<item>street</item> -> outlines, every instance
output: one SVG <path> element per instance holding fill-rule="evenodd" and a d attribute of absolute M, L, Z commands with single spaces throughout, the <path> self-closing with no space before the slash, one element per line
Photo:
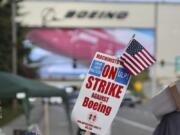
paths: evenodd
<path fill-rule="evenodd" d="M 120 109 L 114 121 L 113 122 L 111 130 L 111 135 L 131 135 L 135 133 L 138 135 L 152 135 L 152 133 L 158 122 L 151 112 L 147 112 L 142 106 L 138 106 L 135 108 L 124 107 L 120 108 Z M 50 106 L 49 111 L 50 111 L 49 115 L 50 121 L 50 134 L 53 135 L 59 135 L 60 132 L 63 135 L 68 135 L 68 127 L 67 129 L 68 124 L 66 120 L 65 113 L 62 107 L 54 106 Z M 75 123 L 74 126 L 74 135 L 77 130 L 77 127 Z"/>
<path fill-rule="evenodd" d="M 126 107 L 121 107 L 115 119 L 112 124 L 111 131 L 111 135 L 131 135 L 135 133 L 137 135 L 152 135 L 152 133 L 158 122 L 152 113 L 146 111 L 142 105 L 138 105 L 137 107 L 133 108 Z M 66 113 L 63 105 L 49 105 L 49 135 L 69 135 L 68 124 L 66 116 Z M 39 127 L 43 135 L 45 135 L 44 132 L 45 127 L 44 126 L 44 120 L 43 115 L 44 115 L 42 103 L 40 101 L 36 101 L 34 104 L 33 110 L 31 112 L 31 124 L 37 124 Z M 24 116 L 21 116 L 8 125 L 2 128 L 2 130 L 5 134 L 6 135 L 12 135 L 14 129 L 25 129 L 25 120 Z M 77 130 L 77 126 L 74 122 L 73 125 L 73 129 L 74 135 L 76 135 Z"/>
<path fill-rule="evenodd" d="M 120 108 L 120 109 L 112 125 L 112 129 L 111 134 L 114 135 L 131 135 L 135 133 L 137 135 L 152 135 L 152 133 L 154 130 L 154 129 L 158 123 L 154 116 L 151 113 L 147 112 L 140 107 L 132 109 L 133 108 L 129 108 L 125 107 L 124 108 Z"/>

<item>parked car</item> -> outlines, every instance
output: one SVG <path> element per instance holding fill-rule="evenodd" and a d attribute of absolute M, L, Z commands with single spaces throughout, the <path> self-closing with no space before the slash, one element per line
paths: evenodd
<path fill-rule="evenodd" d="M 65 91 L 67 94 L 69 99 L 69 103 L 75 103 L 76 99 L 78 96 L 78 94 L 76 90 L 77 89 L 76 86 L 67 86 L 65 87 Z M 47 103 L 51 105 L 60 105 L 64 102 L 63 101 L 62 97 L 50 97 L 48 98 L 43 98 L 42 103 Z"/>
<path fill-rule="evenodd" d="M 60 97 L 50 97 L 48 98 L 43 98 L 42 103 L 44 103 L 42 104 L 47 103 L 51 105 L 60 105 L 63 101 L 64 100 Z"/>
<path fill-rule="evenodd" d="M 133 94 L 132 92 L 128 90 L 125 94 L 124 98 L 121 105 L 122 106 L 135 107 L 136 105 L 141 103 L 141 98 L 134 95 Z"/>

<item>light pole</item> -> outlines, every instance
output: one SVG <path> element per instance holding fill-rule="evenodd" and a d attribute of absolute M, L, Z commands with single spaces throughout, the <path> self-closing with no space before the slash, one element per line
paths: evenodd
<path fill-rule="evenodd" d="M 157 52 L 158 38 L 158 6 L 159 6 L 158 2 L 155 2 L 154 7 L 155 5 L 154 12 L 154 20 L 155 30 L 155 34 L 154 49 L 154 54 L 157 59 Z M 155 64 L 152 69 L 152 73 L 151 78 L 152 76 L 152 89 L 151 87 L 152 90 L 151 97 L 154 96 L 157 91 L 156 88 L 157 90 L 157 74 L 156 76 L 157 72 L 156 74 L 157 64 Z"/>

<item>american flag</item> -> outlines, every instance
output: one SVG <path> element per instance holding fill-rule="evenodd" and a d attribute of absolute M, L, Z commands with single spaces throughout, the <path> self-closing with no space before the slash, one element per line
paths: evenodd
<path fill-rule="evenodd" d="M 130 44 L 126 50 L 122 55 L 120 58 L 122 66 L 127 70 L 133 75 L 137 75 L 144 70 L 150 66 L 156 61 L 154 57 L 137 41 L 134 39 L 133 39 Z"/>

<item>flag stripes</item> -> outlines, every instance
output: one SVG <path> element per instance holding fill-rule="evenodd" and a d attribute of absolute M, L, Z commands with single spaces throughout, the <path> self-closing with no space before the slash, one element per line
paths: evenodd
<path fill-rule="evenodd" d="M 134 39 L 132 41 L 126 50 L 122 55 L 120 58 L 122 66 L 127 70 L 133 75 L 137 75 L 138 74 L 150 66 L 156 61 L 152 55 L 151 57 L 151 55 L 139 42 Z"/>

